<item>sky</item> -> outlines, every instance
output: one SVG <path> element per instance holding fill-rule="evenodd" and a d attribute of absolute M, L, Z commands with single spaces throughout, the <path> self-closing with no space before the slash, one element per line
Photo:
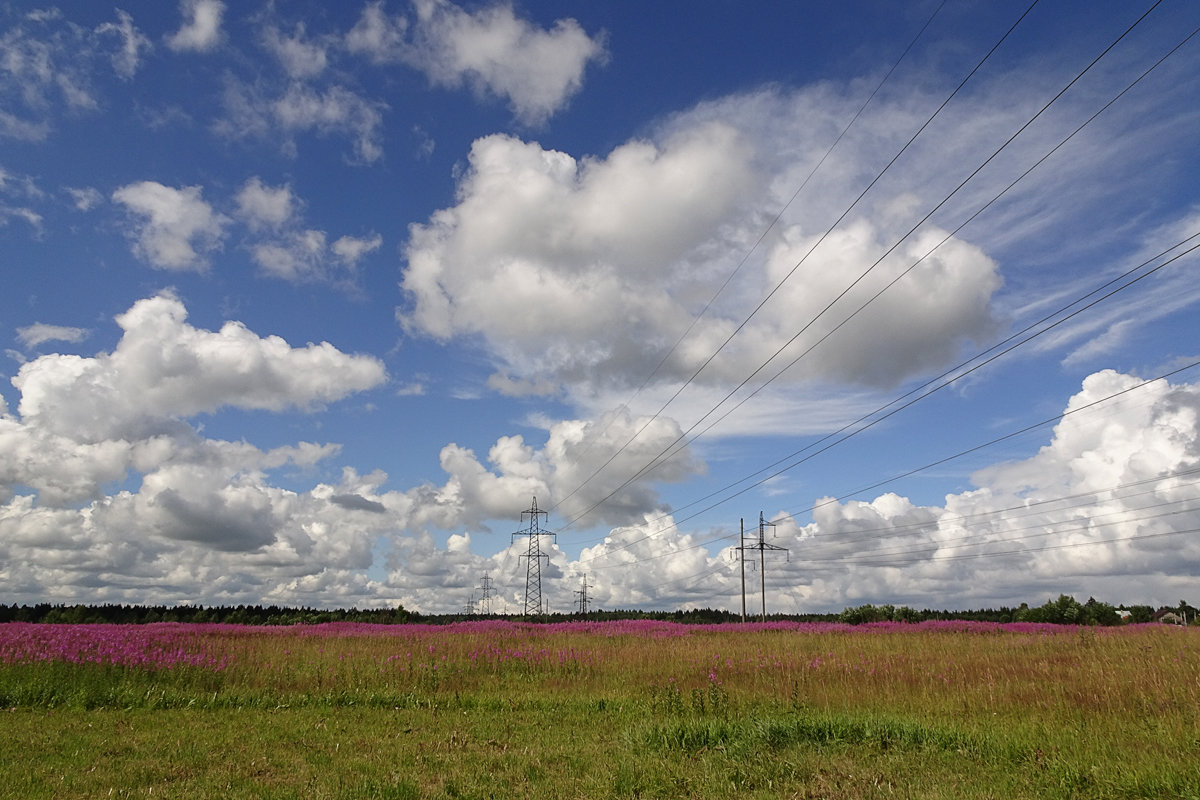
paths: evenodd
<path fill-rule="evenodd" d="M 1063 593 L 1121 604 L 1196 602 L 1200 576 L 1200 256 L 1200 35 L 1200 6 L 1184 0 L 995 2 L 551 2 L 141 0 L 137 2 L 0 3 L 0 602 L 404 607 L 424 613 L 525 611 L 532 521 L 537 521 L 542 610 L 725 608 L 756 613 L 828 612 L 868 603 L 959 609 L 1042 603 Z"/>

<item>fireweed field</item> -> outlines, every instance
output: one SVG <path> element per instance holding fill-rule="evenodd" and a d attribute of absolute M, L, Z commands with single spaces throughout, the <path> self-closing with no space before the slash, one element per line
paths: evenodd
<path fill-rule="evenodd" d="M 0 625 L 0 793 L 3 797 L 588 798 L 845 798 L 878 797 L 961 798 L 1200 798 L 1200 630 L 1153 625 L 1110 629 L 964 622 L 851 626 L 783 623 L 701 626 L 656 622 L 533 624 L 487 620 L 438 627 L 338 624 L 269 628 L 222 625 Z"/>

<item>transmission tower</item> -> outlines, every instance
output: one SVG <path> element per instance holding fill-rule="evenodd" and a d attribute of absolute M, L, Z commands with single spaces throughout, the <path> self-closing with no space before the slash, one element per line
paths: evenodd
<path fill-rule="evenodd" d="M 587 576 L 585 572 L 582 580 L 581 589 L 575 592 L 577 599 L 577 608 L 579 615 L 586 616 L 589 610 L 589 600 L 588 589 L 592 586 L 587 583 Z"/>
<path fill-rule="evenodd" d="M 482 594 L 478 602 L 478 613 L 485 615 L 491 615 L 491 595 L 494 588 L 488 573 L 485 573 L 481 580 L 481 586 L 477 587 Z"/>
<path fill-rule="evenodd" d="M 464 614 L 468 616 L 473 616 L 476 612 L 476 602 L 473 592 L 464 607 Z"/>
<path fill-rule="evenodd" d="M 774 523 L 766 522 L 763 514 L 760 510 L 760 516 L 757 541 L 747 545 L 744 534 L 744 520 L 742 524 L 740 544 L 737 550 L 741 552 L 742 590 L 742 622 L 746 621 L 745 567 L 746 555 L 746 550 L 759 550 L 759 567 L 761 583 L 762 603 L 762 621 L 766 622 L 765 577 L 765 550 L 788 552 L 786 548 L 767 543 L 764 530 L 768 527 L 775 528 Z"/>
<path fill-rule="evenodd" d="M 527 573 L 524 615 L 529 616 L 539 616 L 545 613 L 542 600 L 541 579 L 541 570 L 543 559 L 548 563 L 549 556 L 541 551 L 541 536 L 550 536 L 556 542 L 556 534 L 540 529 L 540 517 L 548 517 L 548 512 L 539 510 L 534 496 L 531 508 L 521 514 L 522 521 L 529 516 L 529 527 L 512 534 L 514 542 L 517 536 L 526 536 L 528 540 L 528 552 L 520 557 L 527 560 Z"/>

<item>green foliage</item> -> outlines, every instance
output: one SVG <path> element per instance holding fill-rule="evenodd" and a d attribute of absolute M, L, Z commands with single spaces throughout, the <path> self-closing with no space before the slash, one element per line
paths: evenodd
<path fill-rule="evenodd" d="M 414 621 L 417 616 L 398 605 L 394 608 L 317 610 L 309 608 L 287 608 L 278 606 L 244 605 L 224 607 L 187 606 L 87 605 L 62 606 L 42 603 L 32 606 L 0 605 L 0 622 L 25 622 L 59 624 L 145 624 L 163 622 L 242 624 L 251 625 L 275 625 L 318 624 L 332 622 L 350 622 L 380 624 L 398 624 Z"/>

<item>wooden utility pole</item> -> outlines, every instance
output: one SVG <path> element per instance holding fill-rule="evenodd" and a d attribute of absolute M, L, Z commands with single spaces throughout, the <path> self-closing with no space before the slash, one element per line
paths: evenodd
<path fill-rule="evenodd" d="M 747 546 L 744 539 L 744 518 L 741 523 L 741 541 L 738 549 L 741 555 L 742 565 L 742 621 L 746 622 L 745 569 L 745 556 L 746 550 L 758 550 L 760 554 L 760 583 L 762 598 L 762 621 L 766 622 L 765 579 L 765 551 L 769 550 L 787 552 L 787 549 L 768 543 L 765 537 L 765 529 L 769 527 L 774 528 L 774 523 L 767 522 L 762 512 L 760 511 L 759 529 L 757 542 Z"/>

